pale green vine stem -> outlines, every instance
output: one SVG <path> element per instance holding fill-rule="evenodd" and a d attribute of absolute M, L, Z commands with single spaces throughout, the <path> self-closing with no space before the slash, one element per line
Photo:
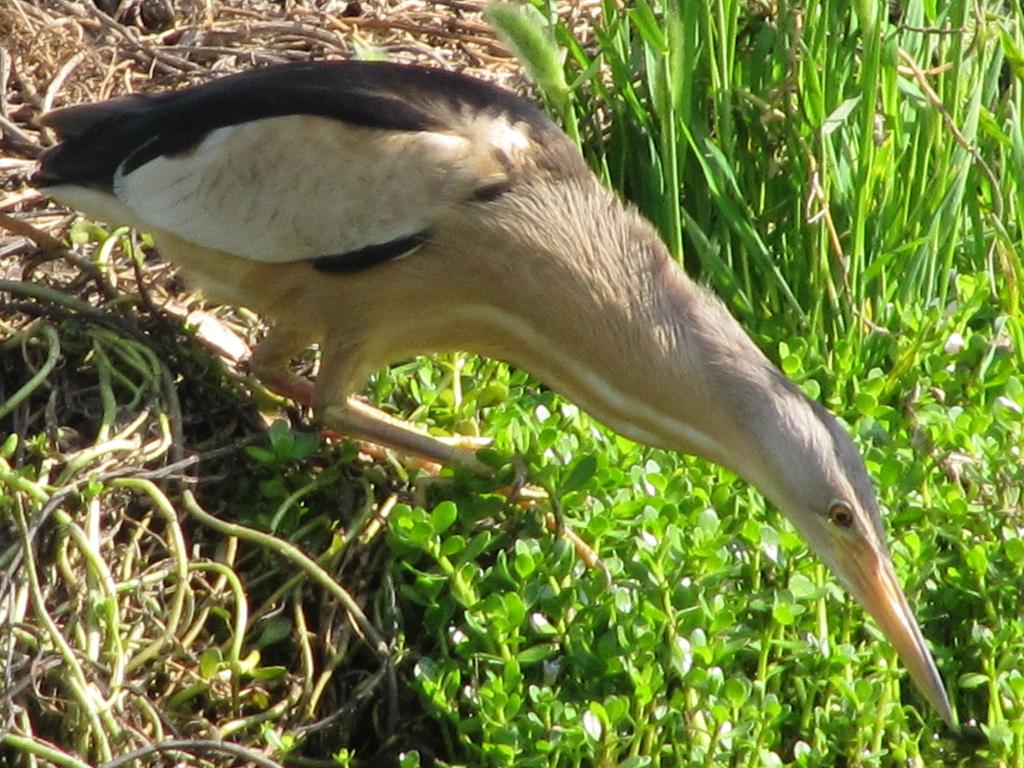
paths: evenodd
<path fill-rule="evenodd" d="M 230 721 L 226 723 L 218 729 L 218 733 L 221 738 L 227 738 L 233 734 L 264 722 L 276 720 L 286 714 L 295 703 L 298 697 L 297 690 L 293 690 L 287 697 L 278 702 L 272 707 L 251 716 Z"/>
<path fill-rule="evenodd" d="M 97 442 L 106 442 L 109 438 L 117 413 L 117 404 L 112 385 L 112 373 L 113 367 L 101 343 L 93 338 L 92 350 L 98 381 L 102 413 L 96 439 Z"/>
<path fill-rule="evenodd" d="M 95 314 L 97 310 L 87 302 L 72 296 L 62 291 L 37 283 L 13 280 L 0 280 L 0 293 L 10 293 L 14 295 L 23 296 L 36 299 L 43 302 L 61 306 L 73 311 Z"/>
<path fill-rule="evenodd" d="M 307 712 L 312 713 L 317 712 L 320 700 L 329 683 L 333 678 L 335 672 L 340 663 L 347 657 L 349 650 L 348 643 L 346 642 L 333 649 L 331 656 L 314 683 L 313 690 L 307 705 Z"/>
<path fill-rule="evenodd" d="M 210 739 L 170 739 L 162 742 L 150 744 L 123 755 L 96 768 L 121 768 L 125 766 L 148 765 L 153 764 L 152 756 L 162 752 L 185 753 L 182 757 L 175 757 L 175 765 L 191 764 L 187 760 L 194 755 L 207 753 L 214 756 L 222 754 L 235 758 L 231 763 L 258 766 L 262 768 L 283 768 L 280 764 L 268 758 L 261 753 L 234 743 Z M 223 759 L 220 764 L 229 764 Z"/>
<path fill-rule="evenodd" d="M 61 350 L 58 334 L 49 323 L 37 323 L 26 331 L 26 337 L 21 340 L 23 344 L 31 338 L 42 336 L 45 340 L 48 346 L 46 359 L 43 364 L 30 378 L 27 382 L 0 405 L 0 420 L 10 413 L 34 391 L 49 375 L 56 366 Z"/>
<path fill-rule="evenodd" d="M 86 590 L 90 597 L 84 623 L 87 635 L 85 648 L 87 657 L 94 662 L 100 662 L 103 649 L 103 620 L 99 613 L 106 613 L 105 603 L 111 600 L 116 592 L 112 579 L 101 552 L 101 543 L 99 533 L 99 514 L 102 509 L 97 496 L 83 498 L 85 509 L 84 524 L 80 531 L 83 540 L 94 558 L 84 557 L 87 563 L 94 559 L 101 563 L 106 573 L 106 577 L 101 573 L 96 573 L 91 567 L 86 569 Z M 80 577 L 71 582 L 81 587 Z M 100 597 L 96 599 L 97 592 Z"/>
<path fill-rule="evenodd" d="M 66 665 L 66 686 L 78 701 L 86 718 L 90 721 L 93 729 L 97 748 L 102 759 L 109 760 L 111 756 L 110 744 L 100 719 L 97 704 L 100 709 L 107 709 L 89 683 L 75 653 L 46 609 L 45 600 L 40 584 L 28 532 L 28 527 L 20 504 L 15 504 L 14 517 L 19 532 L 25 556 L 24 565 L 28 578 L 33 609 L 45 629 L 48 636 Z"/>
<path fill-rule="evenodd" d="M 332 482 L 329 478 L 319 478 L 298 489 L 288 496 L 279 506 L 272 518 L 269 526 L 272 531 L 276 531 L 284 517 L 290 509 L 304 497 L 321 487 Z"/>
<path fill-rule="evenodd" d="M 235 601 L 234 626 L 228 656 L 234 680 L 236 684 L 240 673 L 241 665 L 241 656 L 248 623 L 248 605 L 245 591 L 240 579 L 233 569 L 221 563 L 213 562 L 191 563 L 187 566 L 190 571 L 212 572 L 222 577 L 230 587 Z"/>
<path fill-rule="evenodd" d="M 150 729 L 149 734 L 153 741 L 159 741 L 165 738 L 163 722 L 159 714 L 148 697 L 132 691 L 132 700 L 139 708 L 144 715 L 149 724 Z"/>
<path fill-rule="evenodd" d="M 313 651 L 310 642 L 310 632 L 306 621 L 301 599 L 295 599 L 292 604 L 292 609 L 296 640 L 299 648 L 303 681 L 302 688 L 302 695 L 306 700 L 307 706 L 312 694 L 315 670 L 315 661 Z M 315 714 L 306 707 L 306 714 L 313 717 Z"/>
<path fill-rule="evenodd" d="M 60 487 L 70 484 L 72 478 L 85 468 L 107 454 L 135 452 L 138 448 L 140 442 L 136 439 L 113 439 L 106 442 L 88 447 L 73 454 L 68 458 L 64 469 L 56 481 L 56 485 Z"/>
<path fill-rule="evenodd" d="M 243 526 L 223 521 L 210 514 L 200 507 L 191 492 L 187 491 L 183 497 L 183 503 L 188 512 L 201 523 L 230 536 L 235 536 L 259 545 L 271 550 L 291 561 L 306 572 L 311 578 L 326 589 L 345 607 L 356 631 L 382 659 L 386 659 L 389 655 L 387 642 L 367 618 L 355 600 L 312 559 L 295 546 L 274 536 Z"/>
<path fill-rule="evenodd" d="M 49 501 L 49 495 L 42 485 L 31 481 L 12 469 L 6 460 L 0 457 L 0 486 L 7 486 L 17 493 L 25 494 L 34 501 L 43 504 Z"/>
<path fill-rule="evenodd" d="M 323 567 L 330 569 L 344 553 L 349 544 L 358 537 L 370 523 L 382 516 L 387 516 L 383 513 L 386 507 L 388 513 L 398 499 L 393 495 L 380 505 L 380 512 L 378 512 L 372 489 L 365 479 L 361 478 L 357 480 L 363 488 L 365 500 L 361 510 L 357 513 L 340 542 L 336 539 L 330 548 L 318 557 L 316 562 Z M 298 573 L 287 580 L 268 597 L 264 604 L 272 606 L 307 578 L 306 573 Z M 254 613 L 254 618 L 259 617 L 262 609 Z M 363 540 L 368 541 L 372 536 Z"/>
<path fill-rule="evenodd" d="M 173 438 L 170 426 L 170 421 L 165 413 L 160 412 L 156 414 L 158 423 L 160 428 L 159 434 L 150 441 L 141 447 L 141 457 L 143 461 L 147 462 L 165 454 L 173 447 Z"/>
<path fill-rule="evenodd" d="M 175 636 L 179 627 L 186 599 L 192 597 L 188 581 L 188 571 L 187 550 L 184 538 L 175 509 L 160 488 L 150 480 L 137 478 L 123 478 L 111 481 L 111 487 L 133 490 L 144 494 L 149 497 L 158 513 L 164 518 L 166 525 L 167 542 L 174 565 L 177 584 L 164 627 L 162 635 L 132 658 L 126 666 L 126 672 L 130 673 L 158 654 Z"/>
<path fill-rule="evenodd" d="M 14 734 L 9 732 L 0 737 L 0 744 L 8 746 L 19 753 L 36 757 L 49 762 L 61 768 L 92 768 L 89 764 L 46 743 L 35 739 Z"/>
<path fill-rule="evenodd" d="M 189 649 L 201 633 L 210 613 L 210 606 L 208 602 L 204 602 L 192 624 L 180 639 L 179 643 L 182 649 Z M 225 541 L 224 550 L 220 557 L 220 562 L 232 567 L 237 553 L 237 538 L 229 536 Z M 227 580 L 222 576 L 218 576 L 217 580 L 211 586 L 209 590 L 210 594 L 216 596 L 223 592 Z"/>
<path fill-rule="evenodd" d="M 111 665 L 110 689 L 112 696 L 118 692 L 124 681 L 125 651 L 120 632 L 122 626 L 117 596 L 117 587 L 99 549 L 100 539 L 98 518 L 100 511 L 99 498 L 88 502 L 87 529 L 92 529 L 91 534 L 74 522 L 68 513 L 58 507 L 53 514 L 57 523 L 62 526 L 83 557 L 94 585 L 103 596 L 100 602 L 93 600 L 94 610 L 98 610 L 105 629 L 104 635 L 107 641 L 106 655 Z M 95 635 L 95 640 L 88 644 L 90 658 L 97 661 L 100 644 L 99 635 Z"/>
<path fill-rule="evenodd" d="M 120 382 L 133 391 L 132 401 L 125 407 L 134 409 L 140 401 L 145 392 L 159 389 L 161 374 L 161 364 L 155 353 L 147 346 L 127 339 L 107 329 L 97 328 L 92 331 L 93 340 L 100 342 L 112 373 Z M 142 384 L 136 384 L 120 369 L 124 367 L 135 371 L 142 380 Z M 121 365 L 110 365 L 109 360 L 111 356 L 115 356 Z"/>

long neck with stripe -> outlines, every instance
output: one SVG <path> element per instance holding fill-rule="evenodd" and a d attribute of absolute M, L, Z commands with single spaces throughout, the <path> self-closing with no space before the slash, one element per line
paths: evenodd
<path fill-rule="evenodd" d="M 799 456 L 809 448 L 806 432 L 818 430 L 821 417 L 806 398 L 776 370 L 717 299 L 694 284 L 672 260 L 652 226 L 596 183 L 585 180 L 548 186 L 510 201 L 506 211 L 491 220 L 472 247 L 490 253 L 480 277 L 491 288 L 475 322 L 497 326 L 479 350 L 519 364 L 620 433 L 645 443 L 699 455 L 737 471 L 769 495 L 780 499 L 778 455 Z"/>

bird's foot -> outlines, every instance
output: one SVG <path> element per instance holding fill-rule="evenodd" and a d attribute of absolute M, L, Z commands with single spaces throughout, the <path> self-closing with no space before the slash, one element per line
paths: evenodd
<path fill-rule="evenodd" d="M 313 401 L 314 383 L 290 372 L 279 372 L 271 373 L 260 371 L 256 378 L 270 393 L 290 400 L 303 407 L 310 407 Z"/>
<path fill-rule="evenodd" d="M 474 452 L 490 446 L 493 441 L 491 438 L 471 435 L 452 435 L 450 436 L 433 436 L 434 439 L 452 448 Z"/>
<path fill-rule="evenodd" d="M 544 522 L 549 531 L 563 538 L 573 546 L 577 555 L 587 568 L 600 570 L 604 576 L 607 585 L 611 587 L 611 578 L 609 570 L 595 550 L 581 537 L 565 524 L 564 520 L 549 512 L 545 514 Z"/>
<path fill-rule="evenodd" d="M 387 449 L 425 461 L 423 468 L 432 468 L 431 464 L 460 468 L 471 473 L 485 477 L 493 474 L 493 470 L 474 456 L 479 445 L 462 437 L 438 438 L 424 433 L 414 426 L 393 417 L 355 398 L 349 398 L 345 406 L 327 406 L 320 414 L 321 421 L 325 427 L 339 434 L 360 440 L 376 448 L 368 451 L 371 455 L 387 455 Z"/>
<path fill-rule="evenodd" d="M 549 532 L 562 538 L 572 544 L 577 555 L 587 568 L 601 570 L 610 585 L 610 576 L 606 566 L 594 550 L 586 541 L 567 526 L 551 496 L 544 488 L 529 483 L 529 471 L 522 457 L 517 455 L 513 459 L 514 474 L 512 484 L 498 489 L 513 504 L 522 508 L 533 509 L 539 503 L 547 501 L 552 510 L 543 514 L 544 523 Z"/>

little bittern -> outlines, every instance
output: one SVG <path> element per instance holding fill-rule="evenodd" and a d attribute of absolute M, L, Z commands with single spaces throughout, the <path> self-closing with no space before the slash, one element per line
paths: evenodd
<path fill-rule="evenodd" d="M 376 62 L 334 62 L 278 65 L 178 91 L 65 108 L 41 117 L 63 140 L 44 155 L 33 183 L 94 218 L 141 229 L 214 300 L 252 307 L 272 319 L 274 328 L 253 355 L 252 368 L 274 389 L 311 402 L 324 424 L 339 432 L 444 462 L 476 466 L 470 453 L 436 441 L 352 398 L 375 370 L 420 353 L 461 350 L 493 356 L 522 367 L 620 433 L 644 443 L 699 455 L 729 468 L 761 490 L 789 519 L 890 638 L 921 692 L 952 728 L 955 721 L 936 667 L 893 571 L 874 492 L 858 450 L 831 414 L 803 394 L 770 363 L 718 300 L 688 279 L 647 221 L 600 184 L 569 139 L 533 105 L 504 90 L 451 72 Z M 313 343 L 319 343 L 322 365 L 314 386 L 292 373 L 289 360 Z"/>

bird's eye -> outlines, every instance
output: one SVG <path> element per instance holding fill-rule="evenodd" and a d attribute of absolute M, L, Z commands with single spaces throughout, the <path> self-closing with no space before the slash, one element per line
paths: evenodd
<path fill-rule="evenodd" d="M 854 524 L 854 514 L 850 505 L 844 501 L 836 500 L 831 503 L 828 512 L 829 519 L 835 525 L 846 530 Z"/>

